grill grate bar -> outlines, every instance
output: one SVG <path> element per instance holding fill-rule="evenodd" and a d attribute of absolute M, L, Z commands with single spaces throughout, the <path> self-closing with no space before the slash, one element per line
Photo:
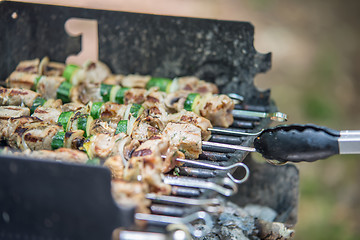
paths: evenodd
<path fill-rule="evenodd" d="M 259 123 L 258 121 L 242 121 L 235 119 L 231 126 L 231 127 L 236 128 L 251 129 L 253 129 L 260 124 Z"/>
<path fill-rule="evenodd" d="M 183 216 L 186 212 L 186 208 L 177 206 L 161 204 L 152 204 L 150 207 L 151 212 L 154 214 L 164 215 L 171 216 L 179 217 Z"/>

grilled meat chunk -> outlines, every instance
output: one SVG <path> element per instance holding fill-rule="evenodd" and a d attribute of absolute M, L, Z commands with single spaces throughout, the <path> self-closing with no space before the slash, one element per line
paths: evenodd
<path fill-rule="evenodd" d="M 108 66 L 105 64 L 99 61 L 95 62 L 91 61 L 88 61 L 88 62 L 84 64 L 85 77 L 84 82 L 85 84 L 89 83 L 91 84 L 95 83 L 99 84 L 103 82 L 107 77 L 111 76 L 111 72 Z"/>
<path fill-rule="evenodd" d="M 201 136 L 202 140 L 209 140 L 211 136 L 211 132 L 207 129 L 212 128 L 212 126 L 211 122 L 207 119 L 203 117 L 199 116 L 193 112 L 183 110 L 178 113 L 168 115 L 168 122 L 175 122 L 189 123 L 201 129 Z"/>
<path fill-rule="evenodd" d="M 28 60 L 20 61 L 20 62 L 17 66 L 15 70 L 15 71 L 20 72 L 28 73 L 33 74 L 39 74 L 40 70 L 39 68 L 40 62 L 41 61 L 37 58 L 32 60 Z"/>
<path fill-rule="evenodd" d="M 49 58 L 48 57 L 44 57 L 41 61 L 39 67 L 39 74 L 47 76 L 62 76 L 66 66 L 65 64 L 57 62 L 50 62 Z"/>
<path fill-rule="evenodd" d="M 121 85 L 121 82 L 124 77 L 124 75 L 111 75 L 107 77 L 102 83 L 112 85 Z"/>
<path fill-rule="evenodd" d="M 60 149 L 53 150 L 49 150 L 29 151 L 29 150 L 22 152 L 22 153 L 30 156 L 36 158 L 38 158 L 46 160 L 52 160 L 64 162 L 76 163 L 80 163 L 84 164 L 88 161 L 88 156 L 83 152 L 78 150 L 66 148 L 58 148 Z"/>
<path fill-rule="evenodd" d="M 3 106 L 25 106 L 30 108 L 37 97 L 40 97 L 40 94 L 30 90 L 26 89 L 12 88 L 8 89 L 6 88 L 0 87 L 0 105 Z"/>
<path fill-rule="evenodd" d="M 112 177 L 112 179 L 117 179 L 121 180 L 123 179 L 124 169 L 124 164 L 121 156 L 120 155 L 116 155 L 106 159 L 103 165 L 107 167 L 111 171 Z"/>
<path fill-rule="evenodd" d="M 201 116 L 211 121 L 214 126 L 229 127 L 233 122 L 233 118 L 232 111 L 234 108 L 234 104 L 233 100 L 226 95 L 213 95 L 209 93 L 204 95 L 200 95 L 193 99 L 189 100 L 188 97 L 191 95 L 187 92 L 183 91 L 179 91 L 174 93 L 168 94 L 165 101 L 165 104 L 169 111 L 179 112 L 185 108 L 186 104 L 188 108 L 190 107 L 192 111 Z"/>
<path fill-rule="evenodd" d="M 199 78 L 192 76 L 188 76 L 184 77 L 181 77 L 177 79 L 179 87 L 177 88 L 180 90 L 184 90 L 189 92 L 204 93 L 208 93 L 217 94 L 219 91 L 216 85 L 212 83 L 207 82 L 199 79 Z"/>
<path fill-rule="evenodd" d="M 100 134 L 92 135 L 89 139 L 84 142 L 84 146 L 90 158 L 94 158 L 97 157 L 105 159 L 105 158 L 110 157 L 113 150 L 116 142 L 121 140 L 124 136 L 123 134 L 113 135 L 101 133 Z"/>
<path fill-rule="evenodd" d="M 134 88 L 126 91 L 124 95 L 124 103 L 127 104 L 135 103 L 138 104 L 142 104 L 145 100 L 145 95 L 147 91 L 144 89 L 140 89 Z"/>
<path fill-rule="evenodd" d="M 160 132 L 159 128 L 156 127 L 151 125 L 151 119 L 149 122 L 150 117 L 144 119 L 140 119 L 134 123 L 134 127 L 132 132 L 131 135 L 132 138 L 142 142 L 160 133 Z"/>
<path fill-rule="evenodd" d="M 163 183 L 161 177 L 162 166 L 163 160 L 161 156 L 166 153 L 169 146 L 169 139 L 165 136 L 156 136 L 141 144 L 133 153 L 131 158 L 128 163 L 124 173 L 124 179 L 128 181 L 144 181 L 149 184 L 151 192 L 155 192 L 163 194 L 169 194 L 171 190 L 170 186 Z"/>
<path fill-rule="evenodd" d="M 233 122 L 233 118 L 232 111 L 234 108 L 234 103 L 232 99 L 225 95 L 216 95 L 218 96 L 213 96 L 204 101 L 203 106 L 199 111 L 200 111 L 200 115 L 206 118 L 211 121 L 211 123 L 215 126 L 229 127 Z"/>
<path fill-rule="evenodd" d="M 145 88 L 147 83 L 151 78 L 151 76 L 132 75 L 127 75 L 122 78 L 120 83 L 122 87 L 137 88 Z"/>
<path fill-rule="evenodd" d="M 34 117 L 36 117 L 44 121 L 49 123 L 56 124 L 60 115 L 62 112 L 61 110 L 57 108 L 47 107 L 43 107 L 39 106 L 41 107 L 37 107 L 32 115 Z"/>
<path fill-rule="evenodd" d="M 65 81 L 65 78 L 61 77 L 53 76 L 42 76 L 36 86 L 36 89 L 38 93 L 40 93 L 41 96 L 46 99 L 56 99 L 57 97 L 57 90 L 61 84 L 61 83 Z"/>
<path fill-rule="evenodd" d="M 167 124 L 163 132 L 163 134 L 168 136 L 170 138 L 170 142 L 171 146 L 174 146 L 184 153 L 186 157 L 194 159 L 198 158 L 202 151 L 201 131 L 200 128 L 188 123 L 171 123 L 173 122 Z"/>
<path fill-rule="evenodd" d="M 54 136 L 58 131 L 62 130 L 61 126 L 55 125 L 51 125 L 42 121 L 40 122 L 34 122 L 23 125 L 18 126 L 15 130 L 13 135 L 8 138 L 8 143 L 11 147 L 22 150 L 30 149 L 31 150 L 51 150 L 51 143 Z"/>
<path fill-rule="evenodd" d="M 147 184 L 142 182 L 128 182 L 120 180 L 113 180 L 111 183 L 112 195 L 114 199 L 118 204 L 122 204 L 135 205 L 137 206 L 136 211 L 140 213 L 150 213 L 149 207 L 152 202 L 146 198 L 145 194 L 149 192 L 149 188 Z"/>
<path fill-rule="evenodd" d="M 126 109 L 126 105 L 119 104 L 110 102 L 107 102 L 103 104 L 101 108 L 101 119 L 105 121 L 112 120 L 116 120 L 117 122 L 122 119 L 125 113 Z"/>
<path fill-rule="evenodd" d="M 40 75 L 33 73 L 23 72 L 15 71 L 10 74 L 10 76 L 6 79 L 7 85 L 11 88 L 16 88 L 31 89 L 35 86 L 36 78 L 40 77 Z"/>
<path fill-rule="evenodd" d="M 0 119 L 8 119 L 13 117 L 17 117 L 28 116 L 30 115 L 30 109 L 25 107 L 9 106 L 0 106 Z"/>

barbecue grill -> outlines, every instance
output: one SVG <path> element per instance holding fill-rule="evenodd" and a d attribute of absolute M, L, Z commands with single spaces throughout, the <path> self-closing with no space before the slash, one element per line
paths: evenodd
<path fill-rule="evenodd" d="M 200 236 L 206 229 L 201 231 L 188 224 L 198 220 L 204 222 L 205 227 L 212 228 L 212 219 L 208 213 L 216 212 L 221 204 L 218 195 L 229 197 L 241 206 L 248 204 L 259 204 L 270 207 L 277 212 L 277 221 L 288 224 L 296 224 L 298 185 L 298 173 L 294 165 L 276 166 L 253 161 L 246 151 L 238 151 L 210 145 L 204 145 L 202 154 L 197 162 L 203 164 L 186 163 L 177 169 L 178 176 L 171 174 L 166 175 L 164 181 L 172 186 L 172 196 L 158 196 L 149 194 L 147 198 L 152 200 L 151 215 L 134 214 L 134 207 L 121 205 L 118 209 L 110 199 L 110 173 L 104 168 L 25 159 L 20 157 L 1 156 L 0 167 L 0 211 L 3 215 L 0 219 L 0 238 L 5 239 L 31 239 L 43 237 L 47 239 L 102 239 L 109 238 L 112 230 L 117 227 L 132 229 L 135 219 L 146 220 L 149 224 L 145 230 L 148 238 L 160 239 L 168 224 L 187 224 L 194 236 Z M 229 129 L 214 129 L 210 142 L 230 144 L 246 147 L 251 147 L 257 132 L 269 126 L 271 118 L 254 113 L 259 112 L 273 113 L 277 111 L 276 106 L 270 98 L 270 90 L 262 92 L 255 88 L 253 81 L 254 75 L 267 71 L 271 66 L 271 54 L 259 54 L 253 47 L 254 28 L 250 23 L 164 16 L 19 3 L 5 1 L 0 3 L 0 34 L 7 37 L 0 38 L 0 51 L 2 55 L 0 62 L 0 79 L 5 79 L 21 60 L 47 56 L 56 61 L 64 62 L 67 57 L 81 51 L 81 37 L 70 37 L 63 28 L 67 19 L 76 18 L 97 20 L 99 40 L 99 59 L 109 65 L 114 73 L 123 74 L 137 73 L 171 78 L 192 75 L 217 84 L 223 93 L 236 94 L 231 96 L 237 99 L 236 110 L 247 110 L 238 114 Z M 235 171 L 235 167 L 226 167 L 241 163 L 247 164 Z M 122 239 L 126 239 L 127 234 L 136 234 L 129 231 L 122 231 Z M 88 196 L 92 196 L 91 204 L 83 204 Z M 97 209 L 87 215 L 83 213 L 90 209 Z M 232 134 L 225 133 L 221 130 L 230 130 Z M 28 183 L 38 183 L 30 187 Z M 251 115 L 245 113 L 252 110 Z M 250 170 L 251 177 L 247 178 Z"/>

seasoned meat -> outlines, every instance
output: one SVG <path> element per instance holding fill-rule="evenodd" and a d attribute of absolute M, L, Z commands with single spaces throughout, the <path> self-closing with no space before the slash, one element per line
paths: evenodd
<path fill-rule="evenodd" d="M 31 150 L 51 150 L 51 143 L 53 138 L 56 133 L 62 129 L 59 125 L 50 125 L 44 122 L 34 122 L 19 126 L 15 129 L 14 134 L 8 139 L 8 143 L 11 147 L 22 150 L 30 149 Z"/>
<path fill-rule="evenodd" d="M 61 109 L 64 105 L 62 105 L 62 103 L 61 99 L 49 99 L 44 103 L 43 107 L 48 108 L 57 108 Z M 64 111 L 63 109 L 62 111 Z"/>
<path fill-rule="evenodd" d="M 29 155 L 32 157 L 37 158 L 48 160 L 52 160 L 64 162 L 76 163 L 80 163 L 84 164 L 87 162 L 88 158 L 87 154 L 81 151 L 73 149 L 65 148 L 58 148 L 60 149 L 52 150 L 47 150 L 31 151 L 33 152 L 27 151 L 23 152 L 24 154 Z"/>
<path fill-rule="evenodd" d="M 84 146 L 86 150 L 90 157 L 91 158 L 99 157 L 104 159 L 110 156 L 113 150 L 115 143 L 123 138 L 123 135 L 117 135 L 113 136 L 109 134 L 105 134 L 101 133 L 99 134 L 93 135 L 92 137 L 84 142 Z"/>
<path fill-rule="evenodd" d="M 169 111 L 173 113 L 181 111 L 184 107 L 184 104 L 189 92 L 185 91 L 176 91 L 176 92 L 168 94 L 166 97 L 165 101 L 165 105 Z"/>
<path fill-rule="evenodd" d="M 151 137 L 156 135 L 160 133 L 160 130 L 157 128 L 153 126 L 145 119 L 141 119 L 141 120 L 135 122 L 135 125 L 131 134 L 131 137 L 139 141 L 144 141 L 151 138 Z"/>
<path fill-rule="evenodd" d="M 179 149 L 173 146 L 170 146 L 167 150 L 165 154 L 164 153 L 165 158 L 163 160 L 161 172 L 166 173 L 174 169 L 175 166 L 180 166 L 181 164 L 181 163 L 176 161 L 176 158 L 180 158 L 184 159 L 185 157 L 184 153 L 183 153 L 177 150 Z"/>
<path fill-rule="evenodd" d="M 147 184 L 142 182 L 128 182 L 116 179 L 111 182 L 112 195 L 116 203 L 121 204 L 136 205 L 136 212 L 143 213 L 150 213 L 149 207 L 152 202 L 146 198 L 145 194 L 149 192 L 149 188 Z"/>
<path fill-rule="evenodd" d="M 91 124 L 90 131 L 90 135 L 105 134 L 112 135 L 114 134 L 116 129 L 110 127 L 108 123 L 99 119 L 95 119 Z"/>
<path fill-rule="evenodd" d="M 38 93 L 40 93 L 41 96 L 46 99 L 56 99 L 57 97 L 57 90 L 61 84 L 61 83 L 65 81 L 65 78 L 61 77 L 53 76 L 44 76 L 42 77 L 41 77 L 38 83 L 36 88 Z"/>
<path fill-rule="evenodd" d="M 188 123 L 168 123 L 163 132 L 163 134 L 168 136 L 170 138 L 170 142 L 171 146 L 176 146 L 179 150 L 184 152 L 186 157 L 194 159 L 197 159 L 202 151 L 201 131 L 200 128 Z"/>
<path fill-rule="evenodd" d="M 16 68 L 15 71 L 28 73 L 33 74 L 39 74 L 39 67 L 40 61 L 37 57 L 36 59 L 30 60 L 25 60 L 20 62 Z"/>
<path fill-rule="evenodd" d="M 146 109 L 148 115 L 154 118 L 157 118 L 164 123 L 166 123 L 168 114 L 166 107 L 164 103 L 166 98 L 166 94 L 164 92 L 156 91 L 155 92 L 152 88 L 147 94 L 145 98 L 145 102 L 141 105 Z"/>
<path fill-rule="evenodd" d="M 8 89 L 1 87 L 0 88 L 0 105 L 3 106 L 9 106 L 7 105 L 16 106 L 22 106 L 31 107 L 35 99 L 41 95 L 33 91 L 25 89 L 13 88 Z"/>
<path fill-rule="evenodd" d="M 102 97 L 100 93 L 100 83 L 96 83 L 85 82 L 81 83 L 76 87 L 74 91 L 76 96 L 72 97 L 75 99 L 80 102 L 84 104 L 86 104 L 91 101 L 92 102 L 98 102 L 102 101 Z"/>
<path fill-rule="evenodd" d="M 108 66 L 105 64 L 99 61 L 95 62 L 91 61 L 88 61 L 88 62 L 84 64 L 85 76 L 84 83 L 87 84 L 98 84 L 102 83 L 105 79 L 111 75 L 111 72 Z"/>
<path fill-rule="evenodd" d="M 65 64 L 57 62 L 50 62 L 48 57 L 44 57 L 41 61 L 39 69 L 39 74 L 47 76 L 62 76 L 66 66 Z"/>
<path fill-rule="evenodd" d="M 111 120 L 115 120 L 116 119 L 118 121 L 122 119 L 125 113 L 126 109 L 126 105 L 119 104 L 110 102 L 105 102 L 101 108 L 101 119 L 105 121 Z"/>
<path fill-rule="evenodd" d="M 135 103 L 138 104 L 142 104 L 145 100 L 145 95 L 147 91 L 144 89 L 139 89 L 133 88 L 135 89 L 130 89 L 125 92 L 124 97 L 124 103 L 127 104 Z"/>
<path fill-rule="evenodd" d="M 15 118 L 11 118 L 8 120 L 3 122 L 2 126 L 3 126 L 0 133 L 1 134 L 1 138 L 5 140 L 10 141 L 10 137 L 14 136 L 18 136 L 20 134 L 16 134 L 15 132 L 18 128 L 18 133 L 22 132 L 26 130 L 26 126 L 30 125 L 34 123 L 40 123 L 43 121 L 35 117 L 29 116 L 24 116 L 22 117 Z"/>
<path fill-rule="evenodd" d="M 163 183 L 161 177 L 162 164 L 163 162 L 161 155 L 165 154 L 169 146 L 169 139 L 165 136 L 156 136 L 141 144 L 133 153 L 131 158 L 128 163 L 124 173 L 124 179 L 128 181 L 143 181 L 149 184 L 150 191 L 162 194 L 169 194 L 171 190 L 170 186 Z"/>
<path fill-rule="evenodd" d="M 121 86 L 125 87 L 134 88 L 145 88 L 145 87 L 147 83 L 151 78 L 151 76 L 132 75 L 131 75 L 126 75 L 128 76 L 124 76 L 121 80 Z"/>
<path fill-rule="evenodd" d="M 199 116 L 193 112 L 183 110 L 178 113 L 168 115 L 168 121 L 171 122 L 177 122 L 188 123 L 192 124 L 201 129 L 201 136 L 202 140 L 209 140 L 211 136 L 211 132 L 207 129 L 212 128 L 212 126 L 211 122 L 207 119 L 203 117 Z"/>
<path fill-rule="evenodd" d="M 218 96 L 213 96 L 206 101 L 204 103 L 203 108 L 200 109 L 200 115 L 210 120 L 211 122 L 214 126 L 229 127 L 233 122 L 233 118 L 232 111 L 234 108 L 234 103 L 232 99 L 225 95 L 216 95 Z"/>
<path fill-rule="evenodd" d="M 56 124 L 60 115 L 62 111 L 59 109 L 58 108 L 44 107 L 38 106 L 40 107 L 37 107 L 32 115 L 33 116 L 38 118 L 44 121 L 49 123 Z"/>
<path fill-rule="evenodd" d="M 117 155 L 107 158 L 103 165 L 110 169 L 112 175 L 112 179 L 119 179 L 119 180 L 123 179 L 124 165 L 122 159 L 120 155 Z"/>
<path fill-rule="evenodd" d="M 124 77 L 124 75 L 111 75 L 107 77 L 102 83 L 112 85 L 121 85 L 122 80 Z"/>
<path fill-rule="evenodd" d="M 61 107 L 61 111 L 66 112 L 71 111 L 73 112 L 81 110 L 86 107 L 85 106 L 85 105 L 79 102 L 71 102 L 60 106 Z"/>
<path fill-rule="evenodd" d="M 25 107 L 9 106 L 0 106 L 0 119 L 8 119 L 13 117 L 17 117 L 28 116 L 30 115 L 30 109 Z"/>
<path fill-rule="evenodd" d="M 36 78 L 41 77 L 37 74 L 24 72 L 14 71 L 16 72 L 11 73 L 9 77 L 6 79 L 7 85 L 11 88 L 16 88 L 31 89 L 33 88 L 36 81 Z"/>
<path fill-rule="evenodd" d="M 178 85 L 179 85 L 178 89 L 180 90 L 184 90 L 189 92 L 204 93 L 209 93 L 216 94 L 219 92 L 217 87 L 215 84 L 204 81 L 199 79 L 199 78 L 193 76 L 189 76 L 187 77 L 182 77 L 178 78 Z"/>

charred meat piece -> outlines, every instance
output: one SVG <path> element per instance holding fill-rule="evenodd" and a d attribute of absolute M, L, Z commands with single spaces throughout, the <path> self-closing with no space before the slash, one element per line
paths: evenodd
<path fill-rule="evenodd" d="M 41 76 L 35 88 L 37 91 L 43 98 L 48 99 L 56 99 L 57 97 L 57 91 L 60 86 L 65 80 L 66 79 L 62 77 L 52 76 Z"/>
<path fill-rule="evenodd" d="M 77 163 L 81 163 L 83 164 L 87 162 L 88 158 L 88 156 L 83 152 L 78 150 L 65 148 L 58 148 L 60 149 L 52 150 L 48 150 L 30 151 L 28 150 L 21 153 L 36 158 L 38 158 L 46 160 L 51 160 L 64 162 Z"/>
<path fill-rule="evenodd" d="M 178 80 L 178 86 L 179 84 L 178 90 L 184 90 L 189 92 L 204 93 L 208 93 L 217 94 L 219 91 L 216 85 L 212 83 L 207 82 L 199 79 L 199 78 L 192 76 L 188 76 L 186 77 L 180 77 L 176 80 Z"/>
<path fill-rule="evenodd" d="M 124 103 L 127 104 L 135 103 L 138 104 L 142 104 L 145 100 L 145 95 L 147 91 L 144 89 L 140 89 L 134 88 L 126 91 L 124 95 Z"/>
<path fill-rule="evenodd" d="M 32 115 L 33 116 L 38 118 L 44 121 L 49 123 L 56 124 L 60 115 L 62 111 L 59 109 L 58 108 L 46 107 L 38 106 L 40 107 L 37 107 Z"/>
<path fill-rule="evenodd" d="M 211 132 L 207 129 L 212 128 L 212 126 L 211 122 L 207 119 L 196 114 L 192 112 L 184 110 L 183 110 L 178 113 L 168 115 L 168 122 L 174 122 L 189 123 L 201 129 L 201 136 L 202 140 L 209 140 L 211 136 Z"/>
<path fill-rule="evenodd" d="M 39 74 L 40 70 L 39 68 L 40 62 L 40 61 L 37 57 L 36 59 L 30 60 L 25 60 L 20 62 L 16 68 L 15 71 L 19 72 L 23 72 L 33 74 Z"/>
<path fill-rule="evenodd" d="M 40 97 L 40 94 L 30 90 L 26 89 L 12 88 L 8 89 L 6 88 L 0 87 L 0 105 L 3 106 L 25 106 L 30 108 L 36 98 Z"/>
<path fill-rule="evenodd" d="M 107 102 L 103 104 L 101 108 L 101 114 L 100 112 L 101 118 L 101 119 L 105 121 L 112 120 L 116 120 L 118 121 L 122 119 L 125 113 L 126 109 L 126 105 L 119 104 L 110 102 Z"/>
<path fill-rule="evenodd" d="M 51 150 L 52 148 L 51 146 L 52 140 L 56 133 L 63 129 L 57 125 L 50 125 L 46 123 L 41 121 L 42 122 L 34 122 L 23 125 L 18 126 L 15 130 L 13 135 L 8 138 L 8 144 L 12 147 L 16 149 L 24 150 L 28 149 L 33 150 Z"/>
<path fill-rule="evenodd" d="M 147 184 L 142 182 L 128 182 L 120 180 L 113 180 L 111 183 L 112 195 L 115 201 L 119 204 L 123 204 L 136 205 L 137 207 L 136 211 L 142 213 L 150 213 L 149 207 L 151 203 L 151 201 L 147 199 L 145 195 L 149 192 L 149 188 Z"/>
<path fill-rule="evenodd" d="M 29 116 L 30 114 L 30 109 L 25 107 L 9 106 L 0 106 L 0 119 L 6 119 L 6 120 L 13 117 L 18 117 Z"/>
<path fill-rule="evenodd" d="M 166 107 L 171 111 L 179 112 L 184 109 L 190 111 L 194 112 L 199 115 L 211 121 L 214 126 L 229 127 L 233 122 L 233 118 L 232 111 L 234 108 L 234 104 L 233 100 L 226 95 L 213 95 L 209 93 L 204 95 L 201 95 L 197 93 L 190 93 L 183 91 L 179 91 L 167 95 L 165 102 Z"/>
<path fill-rule="evenodd" d="M 49 58 L 48 57 L 44 57 L 41 61 L 39 67 L 39 74 L 47 76 L 62 76 L 66 66 L 65 64 L 57 62 L 50 62 Z"/>
<path fill-rule="evenodd" d="M 122 87 L 137 88 L 145 88 L 147 83 L 151 78 L 150 76 L 132 75 L 127 75 L 122 78 L 120 83 Z"/>
<path fill-rule="evenodd" d="M 199 109 L 200 113 L 200 115 L 206 118 L 211 121 L 211 123 L 215 126 L 229 127 L 233 122 L 233 118 L 232 111 L 234 108 L 234 102 L 228 96 L 224 95 L 215 95 L 217 96 L 212 96 L 206 100 L 204 102 L 202 108 Z"/>
<path fill-rule="evenodd" d="M 110 157 L 116 142 L 121 140 L 125 135 L 124 134 L 120 134 L 113 136 L 109 134 L 100 133 L 100 134 L 93 135 L 88 139 L 84 142 L 84 147 L 86 150 L 90 158 L 94 158 L 97 157 L 105 159 L 105 158 Z"/>
<path fill-rule="evenodd" d="M 157 136 L 146 141 L 139 146 L 133 153 L 131 158 L 128 163 L 124 173 L 124 179 L 128 181 L 143 181 L 149 184 L 150 191 L 162 194 L 169 194 L 171 190 L 170 186 L 163 183 L 161 177 L 162 166 L 163 160 L 161 156 L 166 153 L 169 146 L 169 141 L 167 137 L 163 136 Z"/>
<path fill-rule="evenodd" d="M 121 156 L 120 155 L 116 155 L 106 159 L 103 165 L 108 168 L 111 172 L 112 176 L 112 179 L 116 179 L 121 180 L 123 179 L 124 171 L 124 164 Z"/>
<path fill-rule="evenodd" d="M 184 153 L 187 158 L 197 159 L 202 152 L 201 129 L 189 123 L 168 123 L 163 132 L 163 134 L 169 136 L 171 146 L 174 146 Z"/>

